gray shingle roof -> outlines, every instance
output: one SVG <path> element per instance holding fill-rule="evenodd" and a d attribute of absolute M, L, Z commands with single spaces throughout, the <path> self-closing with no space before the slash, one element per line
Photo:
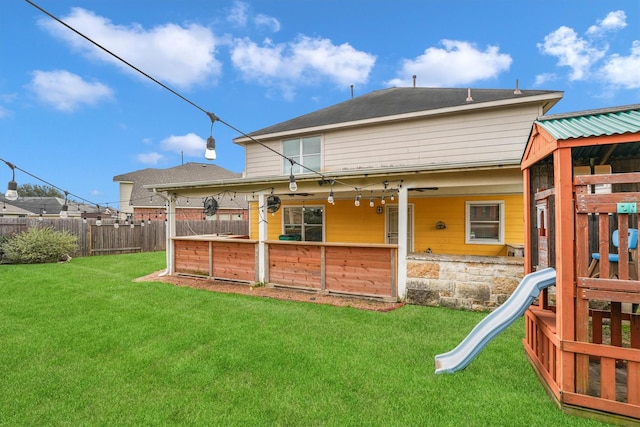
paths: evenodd
<path fill-rule="evenodd" d="M 130 182 L 134 183 L 130 201 L 132 206 L 159 207 L 166 205 L 164 199 L 160 197 L 150 197 L 154 194 L 142 186 L 157 184 L 194 182 L 209 182 L 219 180 L 240 178 L 243 174 L 230 171 L 217 165 L 211 164 L 190 162 L 179 166 L 163 169 L 149 168 L 114 176 L 113 181 L 118 182 Z M 223 197 L 220 201 L 220 208 L 246 208 L 246 202 L 237 198 L 233 200 L 229 197 Z M 199 200 L 195 201 L 191 200 L 187 205 L 187 199 L 180 198 L 177 202 L 177 206 L 186 207 L 203 207 Z"/>
<path fill-rule="evenodd" d="M 358 97 L 258 130 L 248 135 L 254 136 L 349 122 L 438 109 L 506 100 L 512 100 L 541 95 L 563 94 L 559 91 L 535 90 L 521 90 L 521 94 L 515 95 L 513 89 L 471 89 L 471 96 L 474 101 L 467 101 L 468 93 L 468 88 L 431 88 L 412 87 L 408 88 L 392 88 L 374 91 Z M 555 101 L 546 107 L 545 112 L 555 103 Z"/>

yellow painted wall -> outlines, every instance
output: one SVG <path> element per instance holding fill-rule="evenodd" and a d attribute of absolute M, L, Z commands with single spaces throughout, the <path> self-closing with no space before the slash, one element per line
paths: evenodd
<path fill-rule="evenodd" d="M 505 243 L 524 243 L 524 212 L 522 195 L 492 195 L 490 196 L 469 196 L 422 198 L 415 198 L 408 200 L 414 207 L 414 252 L 424 252 L 429 247 L 433 253 L 495 256 L 506 255 L 505 245 L 465 244 L 465 202 L 487 200 L 504 201 L 506 222 L 505 231 Z M 323 205 L 325 210 L 325 241 L 330 242 L 373 243 L 385 243 L 385 214 L 376 214 L 376 208 L 369 207 L 369 200 L 363 196 L 361 206 L 355 207 L 352 200 L 337 200 L 335 205 L 328 205 L 325 200 L 305 200 L 305 206 Z M 282 223 L 281 210 L 273 214 L 267 214 L 269 240 L 277 240 L 282 231 Z M 251 239 L 258 239 L 258 219 L 257 203 L 250 203 Z M 435 224 L 439 221 L 444 221 L 447 229 L 437 230 Z M 303 206 L 299 203 L 286 203 L 287 206 Z M 376 206 L 380 206 L 378 199 Z"/>
<path fill-rule="evenodd" d="M 504 201 L 505 219 L 505 243 L 524 243 L 524 211 L 522 195 L 492 195 L 490 196 L 470 196 L 418 199 L 410 200 L 414 205 L 415 218 L 414 223 L 414 252 L 424 252 L 428 247 L 434 253 L 495 256 L 500 255 L 506 255 L 505 245 L 465 244 L 465 202 L 486 200 L 499 201 Z M 444 221 L 447 229 L 439 230 L 435 226 L 438 221 Z"/>

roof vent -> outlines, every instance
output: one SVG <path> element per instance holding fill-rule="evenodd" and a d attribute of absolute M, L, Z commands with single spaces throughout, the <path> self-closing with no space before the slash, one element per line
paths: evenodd
<path fill-rule="evenodd" d="M 519 83 L 517 78 L 516 80 L 516 84 L 515 89 L 513 93 L 515 94 L 513 95 L 521 95 L 522 93 L 519 88 Z"/>
<path fill-rule="evenodd" d="M 473 102 L 473 99 L 471 95 L 471 90 L 472 89 L 468 88 L 468 94 L 466 100 L 468 102 Z"/>

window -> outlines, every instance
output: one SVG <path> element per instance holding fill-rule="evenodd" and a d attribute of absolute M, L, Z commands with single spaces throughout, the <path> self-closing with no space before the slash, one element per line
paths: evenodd
<path fill-rule="evenodd" d="M 466 227 L 465 242 L 469 244 L 504 244 L 504 202 L 500 201 L 479 201 L 477 202 L 466 202 Z"/>
<path fill-rule="evenodd" d="M 314 207 L 283 207 L 283 234 L 288 235 L 295 235 L 300 236 L 300 240 L 305 241 L 315 241 L 319 242 L 323 241 L 324 233 L 324 210 L 322 206 Z"/>
<path fill-rule="evenodd" d="M 294 174 L 308 173 L 310 171 L 299 165 L 303 165 L 308 168 L 315 171 L 319 171 L 321 167 L 321 136 L 312 136 L 314 137 L 297 138 L 283 141 L 283 154 L 285 157 L 283 160 L 283 174 L 288 176 L 291 172 L 291 162 L 287 159 L 292 159 L 295 163 L 293 169 Z"/>

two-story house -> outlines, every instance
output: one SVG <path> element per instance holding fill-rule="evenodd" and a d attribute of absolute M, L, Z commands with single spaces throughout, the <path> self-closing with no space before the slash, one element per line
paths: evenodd
<path fill-rule="evenodd" d="M 520 162 L 533 120 L 544 114 L 562 98 L 563 92 L 538 90 L 439 88 L 412 87 L 379 90 L 236 138 L 234 142 L 245 147 L 246 171 L 242 178 L 193 183 L 150 183 L 145 189 L 181 197 L 199 197 L 224 190 L 246 195 L 250 201 L 251 236 L 241 242 L 212 242 L 206 237 L 173 240 L 168 268 L 170 273 L 203 274 L 216 277 L 263 282 L 322 291 L 403 299 L 406 295 L 407 255 L 413 252 L 458 255 L 498 256 L 507 254 L 508 246 L 524 242 L 523 183 Z M 235 252 L 237 258 L 249 258 L 245 269 L 216 269 L 216 245 L 226 245 L 219 253 Z M 180 255 L 200 253 L 202 266 Z"/>

